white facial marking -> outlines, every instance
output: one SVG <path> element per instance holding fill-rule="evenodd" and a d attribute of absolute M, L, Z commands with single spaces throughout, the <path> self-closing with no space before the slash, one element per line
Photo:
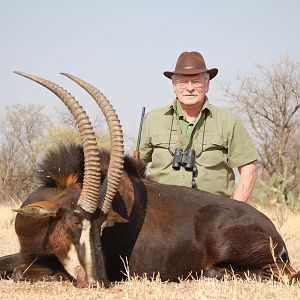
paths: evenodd
<path fill-rule="evenodd" d="M 78 253 L 74 244 L 71 244 L 68 252 L 65 258 L 61 259 L 62 264 L 68 273 L 78 281 L 76 282 L 84 283 L 93 284 L 97 281 L 92 277 L 93 271 L 92 256 L 90 244 L 90 232 L 91 224 L 89 220 L 84 219 L 82 223 L 82 230 L 79 242 L 78 249 L 84 256 L 81 258 L 84 259 L 84 266 L 80 262 Z"/>
<path fill-rule="evenodd" d="M 85 272 L 83 267 L 80 263 L 79 259 L 75 246 L 72 244 L 71 243 L 70 249 L 67 254 L 66 258 L 65 258 L 62 260 L 61 261 L 64 267 L 69 274 L 76 279 L 81 281 L 85 280 Z"/>
<path fill-rule="evenodd" d="M 82 223 L 82 231 L 80 239 L 80 245 L 83 250 L 84 248 L 85 258 L 85 269 L 87 277 L 89 281 L 89 282 L 94 281 L 93 278 L 93 266 L 94 268 L 92 261 L 92 253 L 90 245 L 90 232 L 91 224 L 89 220 L 84 219 Z"/>

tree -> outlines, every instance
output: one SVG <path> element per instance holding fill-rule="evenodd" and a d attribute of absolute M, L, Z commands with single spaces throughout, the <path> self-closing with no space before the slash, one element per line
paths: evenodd
<path fill-rule="evenodd" d="M 24 105 L 16 105 L 6 108 L 6 115 L 1 119 L 0 136 L 0 190 L 5 197 L 4 198 L 19 200 L 26 193 L 32 188 L 34 170 L 40 149 L 40 142 L 45 136 L 48 127 L 51 123 L 48 117 L 42 113 L 43 106 L 28 104 Z"/>
<path fill-rule="evenodd" d="M 57 110 L 52 119 L 45 114 L 42 106 L 30 104 L 22 105 L 18 104 L 7 108 L 6 113 L 0 120 L 0 199 L 11 202 L 11 201 L 19 203 L 35 186 L 34 175 L 36 167 L 37 161 L 44 156 L 48 149 L 55 147 L 60 143 L 82 143 L 74 119 L 67 110 Z M 98 144 L 100 148 L 110 149 L 110 139 L 106 123 L 103 118 L 99 117 L 93 121 Z"/>
<path fill-rule="evenodd" d="M 283 193 L 287 201 L 289 192 L 296 193 L 298 183 L 296 179 L 299 174 L 300 168 L 299 162 L 300 154 L 299 150 L 300 146 L 299 142 L 300 134 L 299 130 L 300 120 L 299 114 L 300 102 L 300 64 L 292 61 L 289 57 L 283 57 L 277 62 L 269 67 L 258 65 L 258 76 L 241 76 L 237 78 L 237 88 L 233 89 L 229 86 L 224 88 L 225 96 L 230 99 L 230 103 L 233 109 L 240 114 L 250 127 L 255 138 L 260 157 L 260 162 L 262 169 L 262 175 L 270 178 L 275 174 L 281 176 L 282 180 L 276 181 L 275 185 L 284 184 Z"/>
<path fill-rule="evenodd" d="M 81 139 L 74 119 L 70 112 L 67 110 L 55 109 L 55 122 L 56 126 L 51 129 L 48 133 L 49 138 L 48 141 L 53 144 L 56 144 L 60 142 L 68 143 L 73 142 L 77 143 L 81 143 Z M 99 112 L 93 120 L 91 120 L 97 140 L 99 147 L 106 149 L 110 149 L 111 144 L 107 124 L 103 115 Z"/>

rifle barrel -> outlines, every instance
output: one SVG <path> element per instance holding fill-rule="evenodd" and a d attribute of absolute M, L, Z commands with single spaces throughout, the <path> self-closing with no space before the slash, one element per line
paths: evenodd
<path fill-rule="evenodd" d="M 142 110 L 140 122 L 138 137 L 137 143 L 136 150 L 139 151 L 140 145 L 141 135 L 142 129 L 142 125 L 144 117 L 145 111 L 145 107 L 143 107 Z"/>

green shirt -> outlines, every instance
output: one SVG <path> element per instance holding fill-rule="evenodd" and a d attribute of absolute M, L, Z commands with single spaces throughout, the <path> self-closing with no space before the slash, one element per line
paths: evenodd
<path fill-rule="evenodd" d="M 156 109 L 146 114 L 144 119 L 140 147 L 140 158 L 147 163 L 152 162 L 150 168 L 150 177 L 154 180 L 166 184 L 173 184 L 192 187 L 192 172 L 185 170 L 184 166 L 177 170 L 172 169 L 173 157 L 176 148 L 180 148 L 186 150 L 191 148 L 195 149 L 197 172 L 195 179 L 198 189 L 231 197 L 233 195 L 235 184 L 235 179 L 233 168 L 255 161 L 258 157 L 256 149 L 249 135 L 245 129 L 240 119 L 230 113 L 211 104 L 206 100 L 198 117 L 190 128 L 185 131 L 180 124 L 180 118 L 177 113 L 176 101 L 171 105 Z"/>
<path fill-rule="evenodd" d="M 190 122 L 188 122 L 183 114 L 181 107 L 177 99 L 175 106 L 176 104 L 176 113 L 178 117 L 181 131 L 182 134 L 183 148 L 187 148 L 188 145 L 190 140 L 191 140 L 191 135 L 195 125 L 196 125 L 199 120 L 201 116 L 201 114 L 199 114 L 197 118 L 194 120 Z"/>

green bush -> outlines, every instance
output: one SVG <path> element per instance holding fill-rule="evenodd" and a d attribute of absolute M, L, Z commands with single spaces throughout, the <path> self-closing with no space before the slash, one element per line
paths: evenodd
<path fill-rule="evenodd" d="M 296 199 L 293 191 L 287 186 L 295 180 L 295 176 L 293 175 L 287 178 L 286 178 L 281 174 L 274 174 L 267 180 L 259 180 L 258 183 L 259 186 L 256 190 L 256 197 L 258 198 L 259 204 L 264 206 L 269 205 L 287 206 L 289 208 L 294 211 L 300 211 L 300 204 Z"/>

